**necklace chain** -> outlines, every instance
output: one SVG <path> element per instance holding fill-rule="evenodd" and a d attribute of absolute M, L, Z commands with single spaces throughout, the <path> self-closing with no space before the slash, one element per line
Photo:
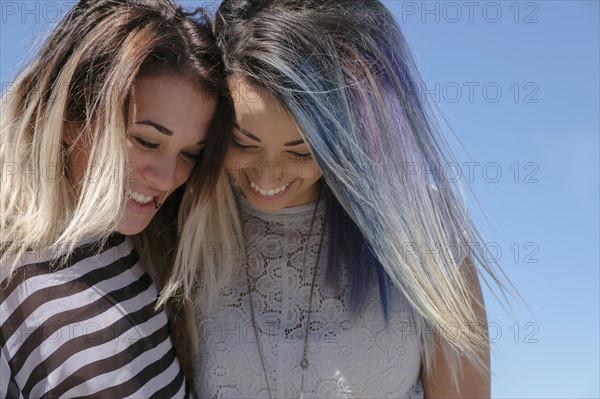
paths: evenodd
<path fill-rule="evenodd" d="M 322 225 L 319 246 L 317 252 L 316 262 L 314 267 L 309 296 L 309 304 L 307 313 L 303 349 L 303 355 L 300 364 L 302 370 L 300 391 L 299 398 L 304 399 L 304 371 L 309 367 L 308 354 L 308 337 L 312 310 L 313 296 L 320 257 L 325 235 L 324 231 L 327 215 L 325 215 Z M 255 336 L 259 355 L 264 375 L 266 387 L 268 392 L 269 398 L 272 399 L 273 397 L 269 382 L 266 368 L 266 364 L 258 331 L 258 327 L 256 321 L 254 306 L 251 295 L 253 291 L 251 286 L 249 272 L 249 266 L 246 257 L 245 262 L 245 268 L 250 308 L 250 314 Z M 305 245 L 303 257 L 303 274 L 306 269 L 306 261 L 308 249 L 308 242 L 314 226 L 315 217 L 319 203 L 317 199 L 309 231 Z"/>

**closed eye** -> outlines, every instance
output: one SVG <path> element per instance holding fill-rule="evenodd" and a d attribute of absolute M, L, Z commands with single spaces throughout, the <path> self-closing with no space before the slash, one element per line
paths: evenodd
<path fill-rule="evenodd" d="M 151 142 L 142 138 L 138 136 L 132 136 L 135 141 L 141 146 L 145 148 L 151 149 L 155 149 L 159 147 L 159 144 Z"/>
<path fill-rule="evenodd" d="M 198 161 L 202 156 L 202 151 L 198 153 L 184 152 L 181 153 L 183 157 L 190 161 Z"/>
<path fill-rule="evenodd" d="M 312 159 L 312 154 L 310 153 L 299 153 L 291 151 L 288 151 L 289 154 L 295 158 L 302 160 L 305 160 Z"/>
<path fill-rule="evenodd" d="M 242 150 L 246 150 L 256 148 L 258 147 L 254 146 L 244 145 L 240 143 L 233 138 L 231 140 L 232 147 Z"/>

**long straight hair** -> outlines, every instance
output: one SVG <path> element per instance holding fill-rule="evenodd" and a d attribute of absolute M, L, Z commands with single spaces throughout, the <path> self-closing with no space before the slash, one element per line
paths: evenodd
<path fill-rule="evenodd" d="M 455 385 L 461 372 L 459 355 L 463 355 L 481 369 L 486 369 L 487 330 L 473 309 L 481 305 L 472 292 L 470 268 L 474 265 L 478 276 L 490 287 L 489 279 L 505 299 L 508 292 L 501 269 L 472 247 L 483 241 L 462 200 L 462 188 L 453 184 L 443 172 L 453 159 L 444 137 L 444 128 L 434 106 L 420 89 L 424 86 L 415 66 L 410 50 L 392 14 L 377 0 L 224 0 L 216 14 L 215 31 L 223 55 L 228 77 L 240 78 L 267 90 L 287 109 L 310 148 L 331 194 L 329 226 L 331 234 L 327 275 L 333 284 L 343 262 L 352 273 L 352 308 L 357 309 L 364 299 L 370 276 L 378 278 L 384 315 L 388 312 L 389 281 L 399 288 L 423 321 L 423 358 L 426 371 L 431 372 L 434 356 L 433 335 L 424 332 L 431 327 L 441 335 L 443 348 Z M 223 284 L 209 280 L 202 282 L 206 290 L 217 289 Z M 445 334 L 446 328 L 459 328 L 458 337 Z"/>
<path fill-rule="evenodd" d="M 191 175 L 189 189 L 176 195 L 155 217 L 146 231 L 136 237 L 138 244 L 145 243 L 140 253 L 147 261 L 146 267 L 155 279 L 162 272 L 153 266 L 163 266 L 168 259 L 164 255 L 175 243 L 172 235 L 164 233 L 156 244 L 157 231 L 171 225 L 183 194 L 183 212 L 191 207 L 204 195 L 210 195 L 222 173 L 215 165 L 222 164 L 233 123 L 233 107 L 227 92 L 222 62 L 208 20 L 199 13 L 187 13 L 170 0 L 81 0 L 69 11 L 53 31 L 36 56 L 18 76 L 2 99 L 0 130 L 0 164 L 3 169 L 0 199 L 0 215 L 2 267 L 12 272 L 24 252 L 41 248 L 68 254 L 80 241 L 93 237 L 103 240 L 114 232 L 123 214 L 128 176 L 133 165 L 128 165 L 126 124 L 130 91 L 137 77 L 171 72 L 183 77 L 193 86 L 217 98 L 217 109 L 208 130 L 207 143 L 201 160 L 197 162 Z M 63 139 L 68 130 L 77 132 L 77 140 L 83 140 L 91 150 L 81 183 L 72 182 L 65 160 L 70 149 Z"/>

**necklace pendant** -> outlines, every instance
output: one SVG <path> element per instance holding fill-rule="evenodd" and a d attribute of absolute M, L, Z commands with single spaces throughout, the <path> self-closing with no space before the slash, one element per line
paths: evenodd
<path fill-rule="evenodd" d="M 304 356 L 301 361 L 300 364 L 302 369 L 304 369 L 304 370 L 308 368 L 309 363 L 306 357 Z"/>

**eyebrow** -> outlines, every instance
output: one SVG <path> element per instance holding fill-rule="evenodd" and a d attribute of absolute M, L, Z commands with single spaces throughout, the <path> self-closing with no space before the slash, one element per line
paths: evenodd
<path fill-rule="evenodd" d="M 236 123 L 234 123 L 234 127 L 236 128 L 243 134 L 254 141 L 261 142 L 261 140 L 256 136 L 250 132 L 242 128 Z M 299 139 L 299 140 L 292 141 L 284 144 L 284 146 L 294 146 L 302 144 L 306 144 L 305 143 L 303 139 Z"/>
<path fill-rule="evenodd" d="M 133 123 L 135 124 L 139 124 L 151 126 L 161 133 L 168 136 L 173 136 L 173 132 L 169 129 L 165 127 L 150 120 L 144 120 L 142 121 L 137 121 Z M 202 140 L 195 144 L 199 145 L 203 145 L 206 144 L 206 140 Z"/>
<path fill-rule="evenodd" d="M 150 126 L 154 128 L 164 135 L 171 136 L 173 135 L 173 132 L 167 128 L 150 120 L 144 120 L 142 121 L 137 121 L 133 123 L 136 124 L 140 124 Z"/>

